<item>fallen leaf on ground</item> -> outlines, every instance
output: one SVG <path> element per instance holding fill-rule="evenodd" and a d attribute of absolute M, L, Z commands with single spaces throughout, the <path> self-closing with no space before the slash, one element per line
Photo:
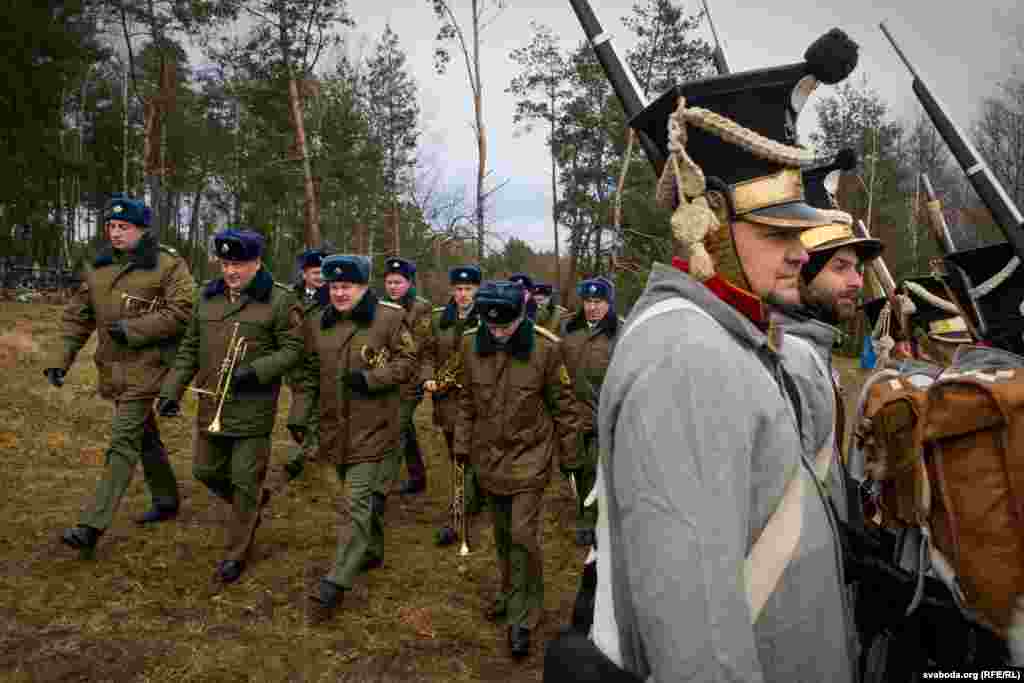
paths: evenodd
<path fill-rule="evenodd" d="M 432 621 L 430 611 L 425 608 L 403 607 L 399 610 L 399 616 L 402 622 L 412 627 L 420 637 L 434 638 L 436 635 L 432 625 Z"/>

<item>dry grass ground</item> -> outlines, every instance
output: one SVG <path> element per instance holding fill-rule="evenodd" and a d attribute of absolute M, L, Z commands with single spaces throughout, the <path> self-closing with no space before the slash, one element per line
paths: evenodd
<path fill-rule="evenodd" d="M 442 437 L 431 426 L 428 402 L 416 417 L 431 476 L 428 492 L 406 502 L 392 495 L 386 515 L 385 566 L 362 576 L 332 623 L 309 626 L 305 596 L 333 558 L 339 522 L 345 519 L 345 497 L 332 471 L 311 468 L 283 494 L 275 497 L 259 532 L 249 567 L 239 583 L 221 588 L 210 579 L 222 547 L 227 508 L 191 478 L 190 431 L 195 405 L 187 400 L 184 418 L 159 421 L 179 479 L 183 510 L 177 521 L 140 529 L 130 520 L 149 506 L 140 468 L 113 526 L 101 541 L 95 561 L 84 561 L 58 541 L 61 531 L 76 521 L 82 505 L 92 496 L 109 436 L 111 405 L 94 397 L 93 343 L 81 354 L 61 390 L 51 389 L 42 376 L 44 357 L 58 331 L 58 306 L 0 303 L 0 477 L 5 485 L 0 507 L 0 681 L 118 682 L 447 681 L 541 681 L 543 645 L 569 618 L 584 552 L 573 545 L 573 505 L 568 488 L 558 477 L 549 486 L 544 517 L 545 619 L 529 658 L 518 664 L 508 658 L 504 630 L 482 619 L 496 586 L 493 538 L 487 513 L 476 522 L 471 556 L 460 559 L 455 548 L 435 547 L 433 531 L 445 522 L 448 472 Z M 283 464 L 291 444 L 282 424 L 274 435 L 274 464 Z"/>
<path fill-rule="evenodd" d="M 308 626 L 306 595 L 333 558 L 339 521 L 345 519 L 345 497 L 332 471 L 311 468 L 283 494 L 275 497 L 260 531 L 249 568 L 239 583 L 222 589 L 210 580 L 216 560 L 220 559 L 227 509 L 190 477 L 190 431 L 195 405 L 186 401 L 184 419 L 160 421 L 178 475 L 183 503 L 179 520 L 143 530 L 130 520 L 149 506 L 140 469 L 94 561 L 84 561 L 58 541 L 60 532 L 76 521 L 80 508 L 92 496 L 108 440 L 111 406 L 94 396 L 93 343 L 80 355 L 62 390 L 51 389 L 42 376 L 44 356 L 58 329 L 58 306 L 0 303 L 0 476 L 4 484 L 0 513 L 0 681 L 120 682 L 441 681 L 540 681 L 544 642 L 568 621 L 584 552 L 572 545 L 573 513 L 569 489 L 557 477 L 548 489 L 544 523 L 546 597 L 544 621 L 529 659 L 516 664 L 507 657 L 504 631 L 481 618 L 496 586 L 493 538 L 486 513 L 477 521 L 471 556 L 459 559 L 455 548 L 436 548 L 432 534 L 445 520 L 448 473 L 443 440 L 430 423 L 428 402 L 416 417 L 431 476 L 429 491 L 406 502 L 392 495 L 386 516 L 386 565 L 361 577 L 336 618 L 327 625 Z M 851 398 L 864 377 L 853 359 L 838 360 Z M 275 433 L 274 463 L 283 463 L 291 444 L 282 425 Z"/>

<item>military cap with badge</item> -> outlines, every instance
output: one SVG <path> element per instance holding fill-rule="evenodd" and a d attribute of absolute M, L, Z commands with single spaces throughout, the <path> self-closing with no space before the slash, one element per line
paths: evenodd
<path fill-rule="evenodd" d="M 327 252 L 321 249 L 313 249 L 308 249 L 300 254 L 299 261 L 300 269 L 304 270 L 310 268 L 322 267 L 322 262 L 327 256 Z"/>
<path fill-rule="evenodd" d="M 494 281 L 483 284 L 476 294 L 474 301 L 481 320 L 497 325 L 508 325 L 521 316 L 524 310 L 524 287 L 518 283 L 510 281 Z"/>
<path fill-rule="evenodd" d="M 104 213 L 105 221 L 118 220 L 127 222 L 143 228 L 149 227 L 152 215 L 152 211 L 143 201 L 134 199 L 123 193 L 117 193 L 112 195 L 106 205 Z"/>
<path fill-rule="evenodd" d="M 608 302 L 614 305 L 614 288 L 611 282 L 602 276 L 581 281 L 577 286 L 577 294 L 582 300 L 591 299 L 600 299 Z"/>
<path fill-rule="evenodd" d="M 321 263 L 321 271 L 324 282 L 346 282 L 358 284 L 368 284 L 370 277 L 370 262 L 368 258 L 362 255 L 344 254 L 327 256 Z"/>
<path fill-rule="evenodd" d="M 415 264 L 408 260 L 397 257 L 391 257 L 386 262 L 385 273 L 389 274 L 393 273 L 401 275 L 410 281 L 415 281 L 416 269 Z"/>
<path fill-rule="evenodd" d="M 234 228 L 227 228 L 217 233 L 214 237 L 214 255 L 219 259 L 238 262 L 253 261 L 261 256 L 265 241 L 262 235 L 254 231 Z"/>
<path fill-rule="evenodd" d="M 471 265 L 467 266 L 460 266 L 454 267 L 449 270 L 449 280 L 451 285 L 467 284 L 480 285 L 482 281 L 482 273 L 480 268 L 476 266 Z"/>
<path fill-rule="evenodd" d="M 534 292 L 535 287 L 533 279 L 528 274 L 522 273 L 515 273 L 508 278 L 508 282 L 519 284 L 526 292 Z"/>

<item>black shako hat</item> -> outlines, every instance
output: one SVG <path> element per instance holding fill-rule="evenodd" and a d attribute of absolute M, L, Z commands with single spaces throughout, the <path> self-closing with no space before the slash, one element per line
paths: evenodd
<path fill-rule="evenodd" d="M 858 62 L 858 45 L 839 29 L 835 28 L 818 39 L 805 51 L 804 62 L 701 79 L 678 85 L 665 93 L 630 121 L 630 126 L 647 134 L 661 152 L 660 158 L 653 160 L 657 176 L 673 170 L 665 165 L 669 158 L 669 117 L 676 111 L 681 98 L 685 98 L 687 130 L 686 152 L 710 181 L 714 178 L 727 187 L 733 218 L 780 227 L 798 229 L 827 225 L 832 221 L 804 201 L 804 192 L 800 169 L 813 163 L 812 152 L 796 147 L 798 117 L 807 99 L 819 83 L 834 84 L 846 79 Z"/>

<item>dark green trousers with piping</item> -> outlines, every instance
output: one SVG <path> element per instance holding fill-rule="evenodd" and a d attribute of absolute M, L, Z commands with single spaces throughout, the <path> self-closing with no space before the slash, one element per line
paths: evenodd
<path fill-rule="evenodd" d="M 255 530 L 259 523 L 263 499 L 262 490 L 271 451 L 271 435 L 240 437 L 213 435 L 197 429 L 195 440 L 193 475 L 215 495 L 232 505 L 233 513 L 228 532 L 226 560 L 240 561 L 245 560 L 254 538 Z"/>
<path fill-rule="evenodd" d="M 93 503 L 84 511 L 79 523 L 102 531 L 110 527 L 121 500 L 131 483 L 137 465 L 141 460 L 145 480 L 155 506 L 168 509 L 178 507 L 177 482 L 165 448 L 161 440 L 152 406 L 152 399 L 115 402 L 111 442 L 106 454 L 104 471 L 98 483 Z"/>
<path fill-rule="evenodd" d="M 339 529 L 338 543 L 334 564 L 326 579 L 347 590 L 351 589 L 355 578 L 362 570 L 364 562 L 372 558 L 383 559 L 383 510 L 376 508 L 373 502 L 373 493 L 379 493 L 380 478 L 383 474 L 382 461 L 347 465 L 337 465 L 337 471 L 340 481 L 348 484 L 350 500 L 351 533 L 346 537 L 345 528 Z"/>
<path fill-rule="evenodd" d="M 506 624 L 535 629 L 539 623 L 542 615 L 544 598 L 541 532 L 543 489 L 506 496 L 488 495 L 493 515 L 495 543 L 501 583 L 495 606 L 506 615 Z"/>

